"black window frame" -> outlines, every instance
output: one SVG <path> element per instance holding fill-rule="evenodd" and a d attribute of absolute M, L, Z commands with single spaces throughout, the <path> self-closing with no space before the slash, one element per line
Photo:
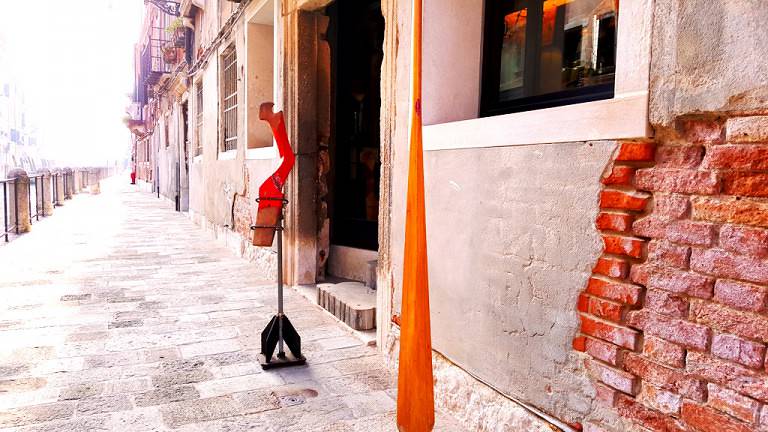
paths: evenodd
<path fill-rule="evenodd" d="M 538 57 L 540 49 L 540 31 L 542 24 L 543 6 L 544 0 L 520 0 L 513 2 L 509 0 L 485 0 L 484 9 L 480 110 L 479 117 L 486 117 L 569 105 L 600 100 L 612 99 L 615 95 L 615 82 L 571 89 L 540 95 L 530 96 L 507 101 L 499 101 L 499 94 L 501 56 L 504 28 L 504 17 L 513 10 L 520 10 L 512 6 L 520 2 L 527 3 L 529 13 L 526 25 L 526 39 L 525 68 L 526 80 L 538 73 L 535 61 Z M 533 50 L 528 43 L 528 39 L 533 40 Z M 530 6 L 540 6 L 535 9 Z"/>

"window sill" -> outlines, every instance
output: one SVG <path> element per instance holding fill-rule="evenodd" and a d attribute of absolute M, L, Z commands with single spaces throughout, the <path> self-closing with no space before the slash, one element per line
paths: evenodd
<path fill-rule="evenodd" d="M 235 149 L 227 151 L 218 153 L 218 160 L 221 161 L 230 160 L 234 160 L 236 157 L 237 151 L 238 150 Z"/>
<path fill-rule="evenodd" d="M 648 123 L 648 96 L 646 91 L 628 95 L 624 95 L 611 99 L 503 115 L 424 126 L 424 149 L 427 151 L 524 145 L 649 137 L 652 133 Z"/>
<path fill-rule="evenodd" d="M 268 160 L 278 158 L 278 153 L 275 145 L 269 147 L 253 148 L 247 149 L 245 156 L 246 160 Z"/>

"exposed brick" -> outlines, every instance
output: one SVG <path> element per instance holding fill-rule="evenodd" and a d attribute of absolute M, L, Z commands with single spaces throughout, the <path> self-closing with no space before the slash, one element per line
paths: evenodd
<path fill-rule="evenodd" d="M 713 225 L 708 223 L 685 221 L 676 221 L 671 223 L 667 226 L 666 235 L 669 240 L 676 243 L 681 243 L 689 245 L 710 246 L 714 242 L 715 232 Z"/>
<path fill-rule="evenodd" d="M 752 432 L 752 427 L 732 419 L 726 415 L 720 413 L 714 409 L 686 402 L 682 408 L 682 419 L 689 425 L 693 427 L 696 431 L 705 432 Z"/>
<path fill-rule="evenodd" d="M 622 319 L 623 306 L 620 304 L 594 297 L 589 298 L 588 312 L 600 318 L 606 319 L 610 321 L 618 322 Z"/>
<path fill-rule="evenodd" d="M 609 174 L 601 178 L 601 182 L 605 185 L 615 185 L 628 186 L 632 184 L 633 176 L 636 168 L 627 166 L 619 165 L 614 165 L 611 170 Z"/>
<path fill-rule="evenodd" d="M 608 341 L 619 346 L 634 350 L 636 346 L 638 337 L 638 333 L 634 330 L 597 320 L 586 315 L 581 315 L 581 330 L 584 334 Z"/>
<path fill-rule="evenodd" d="M 673 417 L 645 407 L 633 399 L 623 395 L 618 395 L 615 406 L 619 414 L 639 424 L 645 428 L 655 432 L 682 432 L 686 431 L 683 425 Z"/>
<path fill-rule="evenodd" d="M 611 407 L 614 405 L 618 392 L 612 388 L 596 382 L 594 385 L 596 393 L 595 399 L 600 402 L 607 406 Z"/>
<path fill-rule="evenodd" d="M 759 430 L 763 431 L 768 430 L 768 405 L 764 405 L 761 411 L 760 422 L 762 428 Z"/>
<path fill-rule="evenodd" d="M 635 285 L 608 281 L 600 278 L 592 277 L 589 281 L 586 290 L 589 294 L 612 300 L 631 305 L 637 304 L 640 298 L 641 288 Z"/>
<path fill-rule="evenodd" d="M 726 198 L 728 199 L 696 197 L 692 203 L 692 217 L 697 220 L 700 220 L 723 223 L 733 223 L 768 228 L 768 202 L 757 201 L 750 199 Z"/>
<path fill-rule="evenodd" d="M 748 423 L 756 423 L 759 419 L 759 412 L 760 404 L 756 401 L 748 397 L 739 394 L 732 390 L 721 387 L 715 384 L 710 383 L 708 386 L 708 405 L 719 410 Z"/>
<path fill-rule="evenodd" d="M 691 301 L 690 318 L 696 322 L 710 326 L 721 331 L 738 335 L 746 338 L 759 340 L 764 342 L 768 342 L 768 317 L 748 312 L 735 310 L 720 304 L 696 300 Z"/>
<path fill-rule="evenodd" d="M 682 119 L 677 122 L 677 127 L 687 141 L 695 143 L 710 143 L 717 144 L 723 142 L 724 134 L 723 122 L 718 119 Z"/>
<path fill-rule="evenodd" d="M 705 149 L 701 146 L 663 146 L 656 149 L 656 167 L 675 168 L 696 168 L 702 161 Z"/>
<path fill-rule="evenodd" d="M 668 221 L 653 214 L 637 220 L 633 223 L 632 228 L 633 234 L 639 236 L 651 238 L 662 238 L 666 236 L 666 233 Z"/>
<path fill-rule="evenodd" d="M 733 361 L 749 367 L 757 369 L 762 366 L 766 349 L 765 345 L 760 344 L 739 338 L 739 337 L 727 334 L 717 334 L 713 337 L 712 350 L 712 354 L 720 358 Z"/>
<path fill-rule="evenodd" d="M 596 224 L 597 228 L 602 231 L 610 231 L 627 232 L 631 230 L 633 219 L 634 221 L 634 216 L 628 214 L 611 212 L 602 212 L 597 216 Z"/>
<path fill-rule="evenodd" d="M 687 353 L 686 370 L 709 381 L 722 385 L 743 394 L 754 398 L 764 402 L 768 401 L 768 376 L 761 374 L 737 364 L 711 357 L 701 353 L 692 351 Z"/>
<path fill-rule="evenodd" d="M 651 168 L 637 170 L 635 178 L 635 183 L 637 188 L 643 190 L 659 192 L 673 192 L 689 194 L 711 195 L 719 193 L 720 187 L 720 181 L 715 172 L 678 169 Z"/>
<path fill-rule="evenodd" d="M 612 235 L 603 235 L 603 239 L 605 248 L 604 249 L 606 253 L 621 255 L 626 255 L 635 258 L 641 258 L 643 254 L 643 248 L 644 240 L 638 238 L 632 237 Z"/>
<path fill-rule="evenodd" d="M 659 289 L 678 294 L 684 293 L 694 297 L 707 299 L 713 297 L 714 284 L 715 280 L 710 277 L 704 276 L 694 273 L 672 269 L 664 269 L 650 274 L 647 283 L 647 287 Z"/>
<path fill-rule="evenodd" d="M 637 264 L 632 266 L 630 270 L 630 279 L 631 281 L 644 286 L 648 284 L 648 281 L 651 275 L 659 271 L 659 266 L 649 263 L 644 264 Z"/>
<path fill-rule="evenodd" d="M 639 192 L 630 192 L 615 190 L 602 190 L 600 197 L 600 209 L 614 209 L 636 211 L 641 211 L 645 209 L 650 197 L 648 194 Z"/>
<path fill-rule="evenodd" d="M 655 362 L 665 365 L 677 368 L 681 368 L 685 366 L 685 349 L 680 346 L 656 337 L 650 336 L 645 336 L 643 344 L 643 354 Z"/>
<path fill-rule="evenodd" d="M 765 311 L 768 307 L 768 289 L 755 285 L 727 280 L 721 279 L 715 283 L 714 299 L 719 302 L 739 309 L 747 310 L 757 312 Z"/>
<path fill-rule="evenodd" d="M 723 248 L 731 251 L 762 258 L 768 257 L 768 230 L 748 227 L 729 225 L 725 225 L 721 228 L 719 238 L 720 244 Z"/>
<path fill-rule="evenodd" d="M 580 352 L 584 352 L 586 349 L 586 342 L 587 338 L 583 336 L 578 336 L 573 339 L 572 345 L 573 349 Z"/>
<path fill-rule="evenodd" d="M 654 160 L 655 148 L 655 143 L 647 142 L 638 142 L 626 141 L 620 143 L 619 151 L 615 158 L 616 161 L 650 162 Z"/>
<path fill-rule="evenodd" d="M 760 145 L 724 145 L 711 148 L 707 153 L 704 159 L 703 165 L 705 168 L 722 169 L 747 170 L 768 170 L 768 146 Z M 636 173 L 637 177 L 642 170 Z"/>
<path fill-rule="evenodd" d="M 690 202 L 688 196 L 676 194 L 657 194 L 654 198 L 654 206 L 653 213 L 658 217 L 669 219 L 677 219 L 685 217 L 688 215 L 690 208 Z"/>
<path fill-rule="evenodd" d="M 649 243 L 648 250 L 648 261 L 657 261 L 662 264 L 664 264 L 682 269 L 686 269 L 689 267 L 689 263 L 691 251 L 691 247 L 677 245 L 661 240 L 654 240 Z"/>
<path fill-rule="evenodd" d="M 636 377 L 628 373 L 608 366 L 590 359 L 585 359 L 585 368 L 599 381 L 615 389 L 628 394 L 634 395 L 636 392 Z"/>
<path fill-rule="evenodd" d="M 645 308 L 656 313 L 682 319 L 687 317 L 689 305 L 688 300 L 683 297 L 663 291 L 654 290 L 650 290 L 646 293 Z"/>
<path fill-rule="evenodd" d="M 691 257 L 691 268 L 699 272 L 716 276 L 737 279 L 763 284 L 768 283 L 768 262 L 752 257 L 735 254 L 727 251 L 716 249 L 705 250 L 693 249 Z"/>
<path fill-rule="evenodd" d="M 645 334 L 655 336 L 691 349 L 702 350 L 706 350 L 710 341 L 711 331 L 708 327 L 681 320 L 668 317 L 651 312 L 645 309 L 628 313 L 628 322 L 630 326 L 643 330 Z"/>
<path fill-rule="evenodd" d="M 595 339 L 587 338 L 586 343 L 586 352 L 593 357 L 615 366 L 619 364 L 619 349 L 617 346 Z"/>
<path fill-rule="evenodd" d="M 637 400 L 644 405 L 655 410 L 668 414 L 678 414 L 682 403 L 682 397 L 679 395 L 647 384 L 643 384 Z"/>
<path fill-rule="evenodd" d="M 642 380 L 660 388 L 674 392 L 690 399 L 702 402 L 706 400 L 706 387 L 704 382 L 696 377 L 685 372 L 660 365 L 650 361 L 635 353 L 628 353 L 624 360 L 624 369 L 633 374 L 639 376 Z"/>
<path fill-rule="evenodd" d="M 723 193 L 729 195 L 756 197 L 768 197 L 768 174 L 762 173 L 757 173 L 733 171 L 731 172 L 725 172 L 721 174 L 723 181 Z"/>
<path fill-rule="evenodd" d="M 600 257 L 598 261 L 593 269 L 593 273 L 601 274 L 607 276 L 615 278 L 626 278 L 629 272 L 629 263 L 624 259 L 608 257 Z"/>
<path fill-rule="evenodd" d="M 589 309 L 589 296 L 584 294 L 580 294 L 580 295 L 577 302 L 577 310 L 581 312 L 588 313 Z"/>
<path fill-rule="evenodd" d="M 726 125 L 726 138 L 729 143 L 764 142 L 768 142 L 768 116 L 751 116 L 749 117 L 734 117 L 727 120 Z"/>

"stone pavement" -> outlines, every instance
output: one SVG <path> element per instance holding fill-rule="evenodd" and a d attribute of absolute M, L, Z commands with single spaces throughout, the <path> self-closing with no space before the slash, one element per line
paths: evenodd
<path fill-rule="evenodd" d="M 34 231 L 0 248 L 0 430 L 26 431 L 394 431 L 395 381 L 375 350 L 350 335 L 334 319 L 291 289 L 286 289 L 286 312 L 302 336 L 308 366 L 265 372 L 258 365 L 259 334 L 275 310 L 275 285 L 254 277 L 251 265 L 208 237 L 183 215 L 175 212 L 153 195 L 138 192 L 118 179 L 106 180 L 102 195 L 77 195 L 51 217 L 34 225 Z M 462 431 L 450 417 L 439 413 L 436 431 Z"/>

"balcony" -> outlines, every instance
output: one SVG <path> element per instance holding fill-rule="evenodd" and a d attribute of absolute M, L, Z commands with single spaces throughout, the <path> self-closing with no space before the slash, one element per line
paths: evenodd
<path fill-rule="evenodd" d="M 183 50 L 176 47 L 172 31 L 170 34 L 165 30 L 170 27 L 175 18 L 163 13 L 158 13 L 153 20 L 148 40 L 141 53 L 141 77 L 145 85 L 151 86 L 159 82 L 163 75 L 171 73 L 174 69 L 176 64 L 183 58 Z"/>

